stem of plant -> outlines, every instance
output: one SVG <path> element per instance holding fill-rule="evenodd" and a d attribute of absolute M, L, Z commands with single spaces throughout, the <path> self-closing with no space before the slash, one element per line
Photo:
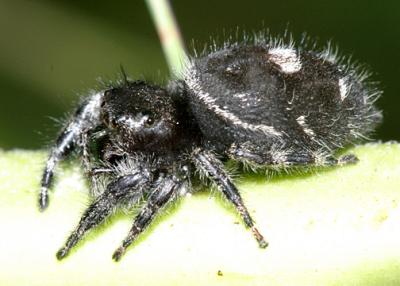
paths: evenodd
<path fill-rule="evenodd" d="M 178 74 L 182 71 L 184 64 L 186 56 L 186 50 L 184 46 L 180 31 L 171 8 L 171 6 L 168 0 L 146 0 L 149 10 L 151 14 L 157 30 L 164 53 L 166 57 L 167 61 L 171 74 Z"/>

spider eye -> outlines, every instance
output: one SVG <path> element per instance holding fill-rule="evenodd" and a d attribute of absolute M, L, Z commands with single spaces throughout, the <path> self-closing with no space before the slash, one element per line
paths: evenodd
<path fill-rule="evenodd" d="M 154 117 L 152 113 L 153 112 L 145 111 L 147 112 L 143 112 L 144 116 L 148 117 L 147 118 L 145 122 L 146 127 L 151 127 L 154 123 L 155 122 Z"/>
<path fill-rule="evenodd" d="M 150 126 L 154 124 L 154 119 L 151 117 L 149 117 L 146 121 L 146 125 Z"/>

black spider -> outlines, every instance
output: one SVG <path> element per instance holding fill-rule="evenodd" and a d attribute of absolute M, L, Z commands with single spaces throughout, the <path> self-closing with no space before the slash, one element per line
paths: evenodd
<path fill-rule="evenodd" d="M 269 166 L 287 167 L 316 165 L 327 166 L 354 162 L 358 159 L 351 154 L 335 159 L 334 151 L 346 145 L 354 143 L 371 132 L 381 120 L 381 113 L 372 105 L 381 92 L 368 81 L 366 75 L 353 66 L 344 65 L 327 50 L 315 52 L 259 37 L 244 42 L 226 44 L 221 48 L 216 48 L 202 55 L 190 58 L 180 79 L 172 80 L 166 88 L 142 81 L 123 81 L 116 87 L 94 93 L 79 108 L 59 136 L 47 162 L 41 184 L 40 207 L 43 211 L 48 205 L 48 190 L 52 182 L 54 169 L 59 161 L 78 149 L 88 178 L 92 180 L 92 188 L 95 194 L 94 202 L 85 211 L 77 227 L 68 238 L 65 246 L 57 252 L 57 259 L 63 259 L 75 244 L 92 228 L 98 225 L 118 207 L 135 205 L 144 197 L 145 204 L 135 219 L 132 227 L 122 244 L 113 255 L 114 260 L 119 260 L 127 248 L 150 223 L 159 210 L 186 190 L 191 189 L 191 178 L 197 172 L 212 182 L 228 201 L 232 203 L 263 249 L 268 244 L 257 229 L 236 188 L 224 167 L 223 161 L 231 159 L 248 164 L 255 168 Z M 106 182 L 102 189 L 100 177 Z"/>

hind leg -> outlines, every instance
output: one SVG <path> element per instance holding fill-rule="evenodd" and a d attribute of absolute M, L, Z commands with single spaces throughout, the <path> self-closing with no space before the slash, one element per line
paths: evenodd
<path fill-rule="evenodd" d="M 299 148 L 286 148 L 288 149 L 274 147 L 266 149 L 258 147 L 252 146 L 249 144 L 243 144 L 241 145 L 232 145 L 228 152 L 228 156 L 235 160 L 243 162 L 250 165 L 262 166 L 269 165 L 280 165 L 284 167 L 313 165 L 316 166 L 329 166 L 353 164 L 359 161 L 357 157 L 352 154 L 348 154 L 335 158 L 332 153 L 326 152 L 317 152 Z"/>
<path fill-rule="evenodd" d="M 199 149 L 198 149 L 193 152 L 193 161 L 199 171 L 204 174 L 206 178 L 210 179 L 230 203 L 232 203 L 242 218 L 246 226 L 251 229 L 253 235 L 262 249 L 268 246 L 268 245 L 263 236 L 258 230 L 244 203 L 240 193 L 225 170 L 222 162 L 211 152 Z"/>

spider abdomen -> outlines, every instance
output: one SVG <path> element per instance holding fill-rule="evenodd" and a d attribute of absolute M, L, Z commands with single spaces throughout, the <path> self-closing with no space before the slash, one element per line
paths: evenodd
<path fill-rule="evenodd" d="M 188 95 L 192 110 L 205 137 L 211 141 L 223 142 L 227 145 L 241 143 L 269 146 L 280 144 L 287 147 L 317 149 L 322 146 L 330 148 L 340 147 L 353 142 L 371 132 L 380 120 L 381 114 L 373 105 L 373 101 L 380 93 L 354 68 L 340 64 L 325 53 L 312 52 L 288 46 L 274 46 L 266 44 L 237 44 L 217 50 L 205 56 L 193 58 L 185 74 L 185 81 L 189 90 Z"/>

